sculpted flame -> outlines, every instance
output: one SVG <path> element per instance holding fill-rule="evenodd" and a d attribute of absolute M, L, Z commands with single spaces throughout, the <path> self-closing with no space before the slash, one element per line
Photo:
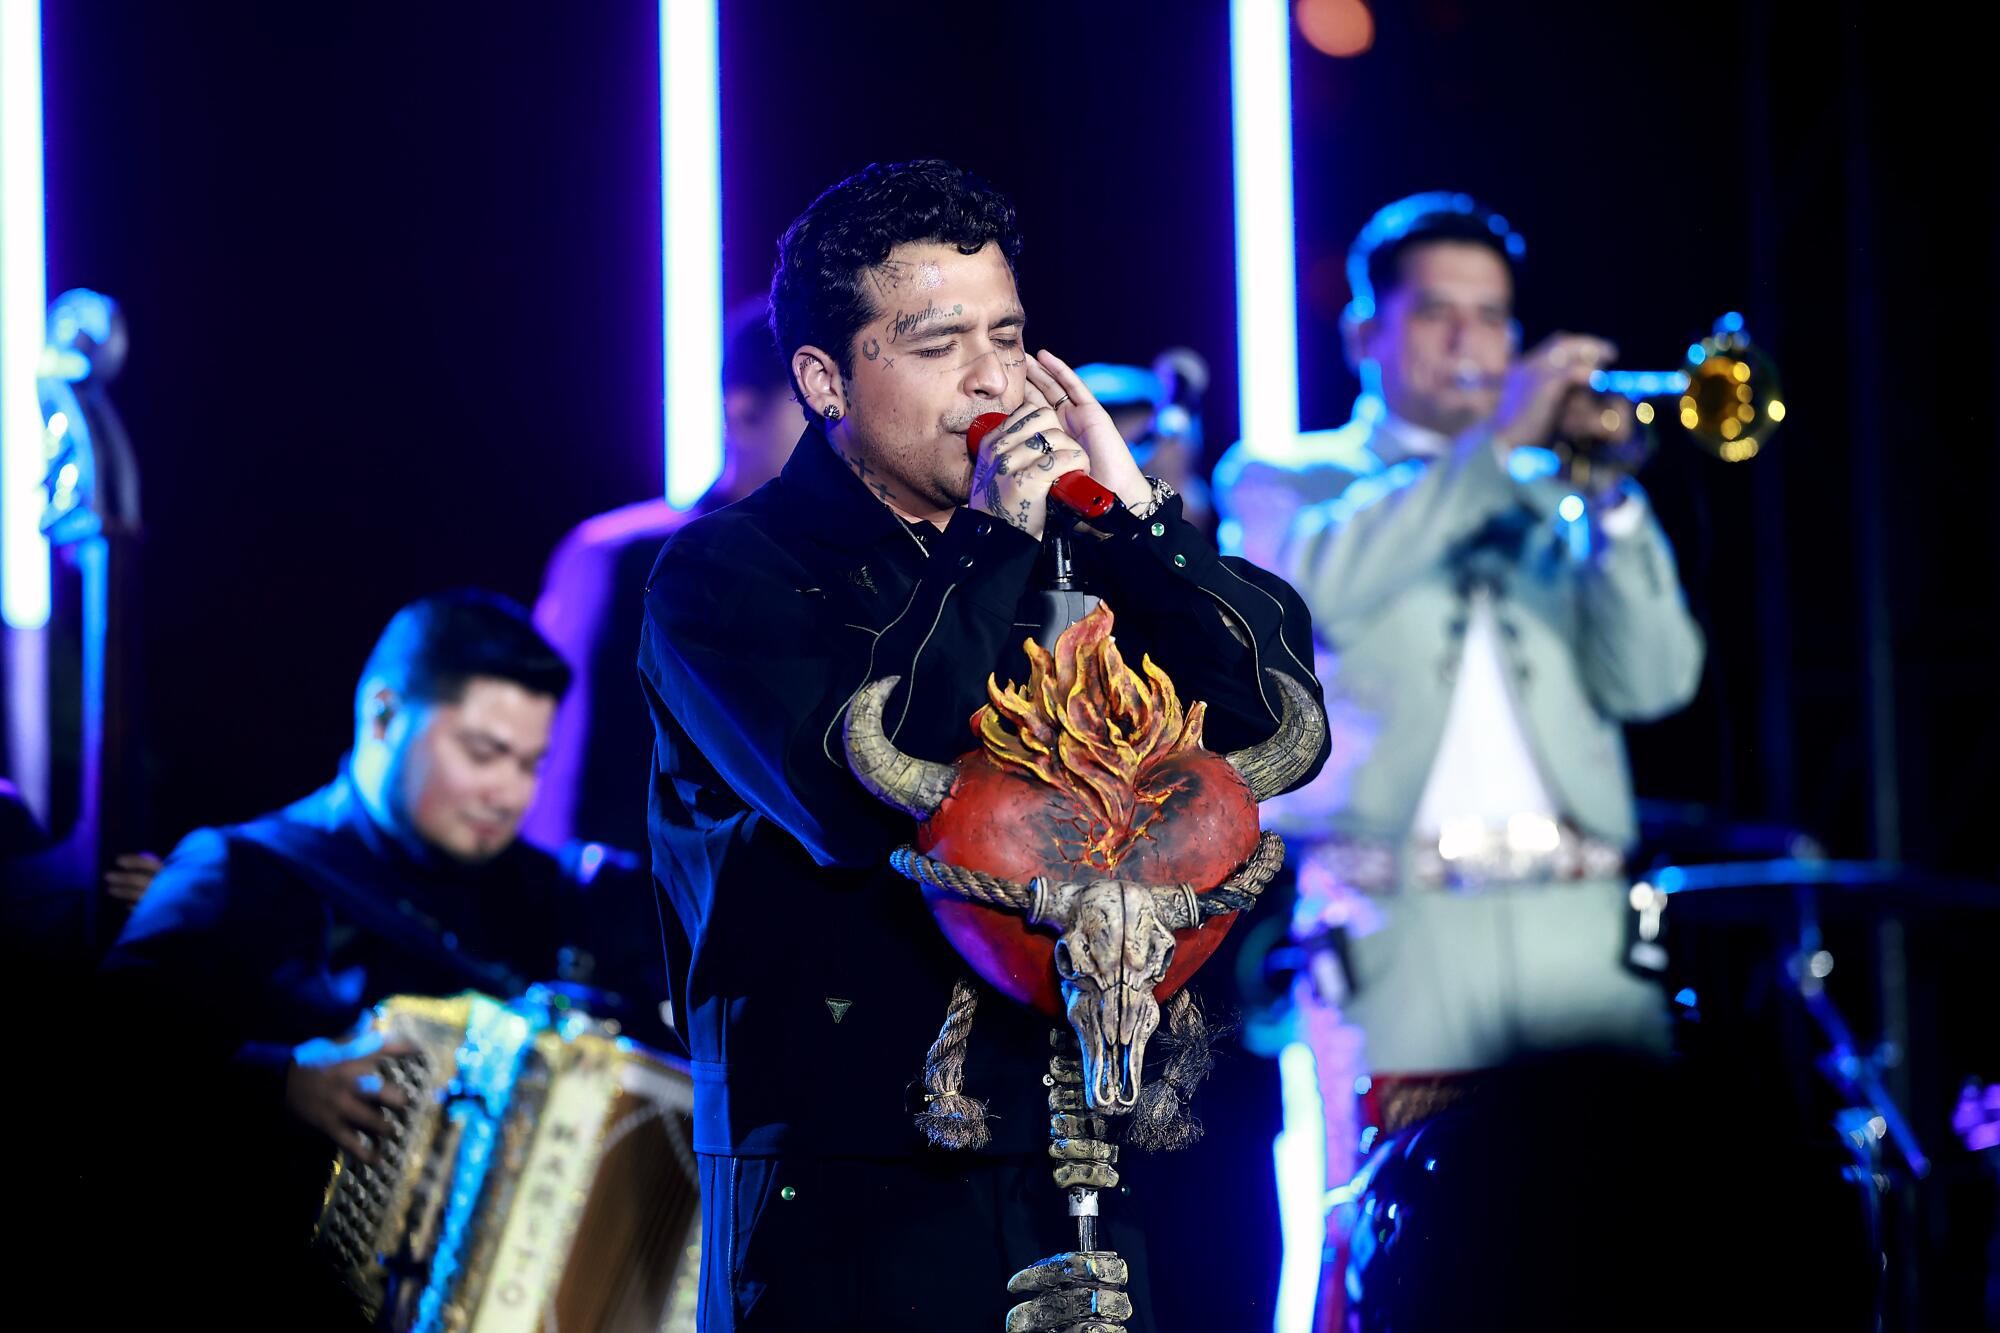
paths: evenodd
<path fill-rule="evenodd" d="M 1060 636 L 1053 656 L 1031 640 L 1025 646 L 1033 670 L 1026 686 L 1001 686 L 989 676 L 989 703 L 973 720 L 987 753 L 1001 764 L 1018 766 L 1067 797 L 1071 813 L 1063 820 L 1076 830 L 1072 845 L 1064 849 L 1071 864 L 1112 871 L 1141 839 L 1148 838 L 1167 800 L 1186 785 L 1187 776 L 1162 770 L 1161 761 L 1184 750 L 1201 748 L 1205 704 L 1196 701 L 1184 713 L 1171 679 L 1144 656 L 1141 674 L 1130 670 L 1112 638 L 1110 613 L 1090 615 Z"/>

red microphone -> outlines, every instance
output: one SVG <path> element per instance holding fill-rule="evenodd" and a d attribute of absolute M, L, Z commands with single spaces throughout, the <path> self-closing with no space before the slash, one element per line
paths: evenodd
<path fill-rule="evenodd" d="M 1098 518 L 1111 510 L 1117 502 L 1114 494 L 1083 472 L 1071 472 L 1061 476 L 1051 485 L 1050 494 L 1079 516 L 1088 519 Z M 967 432 L 968 452 L 975 457 L 985 436 L 1008 419 L 1006 413 L 990 412 L 974 418 Z"/>

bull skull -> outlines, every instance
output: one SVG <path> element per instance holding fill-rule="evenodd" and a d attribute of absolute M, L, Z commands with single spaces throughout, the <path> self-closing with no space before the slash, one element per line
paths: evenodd
<path fill-rule="evenodd" d="M 1166 974 L 1175 950 L 1174 931 L 1199 922 L 1199 909 L 1190 888 L 1161 889 L 1120 880 L 1053 884 L 1033 882 L 1034 906 L 1029 917 L 1060 932 L 1054 955 L 1066 1011 L 1080 1046 L 1087 1102 L 1095 1112 L 1112 1115 L 1127 1113 L 1137 1104 L 1146 1045 L 1158 1025 L 1160 1013 L 1154 990 Z"/>

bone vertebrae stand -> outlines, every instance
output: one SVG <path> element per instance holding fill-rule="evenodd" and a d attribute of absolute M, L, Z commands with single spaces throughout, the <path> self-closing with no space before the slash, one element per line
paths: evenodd
<path fill-rule="evenodd" d="M 1074 1034 L 1057 1029 L 1051 1033 L 1051 1044 L 1057 1051 L 1043 1080 L 1050 1090 L 1048 1100 L 1051 1116 L 1051 1154 L 1059 1163 L 1053 1172 L 1057 1186 L 1067 1191 L 1069 1211 L 1078 1226 L 1078 1249 L 1084 1253 L 1098 1250 L 1099 1190 L 1118 1186 L 1117 1147 L 1108 1142 L 1108 1129 L 1105 1118 L 1089 1113 L 1084 1094 L 1082 1066 Z"/>

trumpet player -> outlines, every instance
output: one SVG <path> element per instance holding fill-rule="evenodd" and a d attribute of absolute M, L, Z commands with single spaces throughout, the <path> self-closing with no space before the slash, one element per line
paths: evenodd
<path fill-rule="evenodd" d="M 1311 607 L 1334 742 L 1326 769 L 1282 814 L 1301 864 L 1297 932 L 1312 962 L 1300 991 L 1302 1027 L 1318 1049 L 1330 1123 L 1352 1118 L 1350 1085 L 1365 1070 L 1372 1097 L 1359 1122 L 1391 1130 L 1450 1099 L 1472 1076 L 1532 1048 L 1590 1043 L 1663 1050 L 1668 1028 L 1657 989 L 1625 965 L 1629 909 L 1621 859 L 1636 830 L 1622 724 L 1676 712 L 1695 694 L 1705 647 L 1679 588 L 1672 551 L 1631 472 L 1644 455 L 1628 404 L 1588 393 L 1589 378 L 1617 354 L 1603 338 L 1561 332 L 1522 352 L 1512 308 L 1523 244 L 1501 218 L 1460 193 L 1400 199 L 1375 214 L 1351 248 L 1344 349 L 1364 388 L 1351 421 L 1335 431 L 1235 445 L 1215 474 L 1223 545 L 1287 576 Z M 1594 457 L 1588 480 L 1551 475 L 1549 447 L 1562 443 Z M 1343 1154 L 1330 1143 L 1330 1175 L 1341 1172 Z"/>

